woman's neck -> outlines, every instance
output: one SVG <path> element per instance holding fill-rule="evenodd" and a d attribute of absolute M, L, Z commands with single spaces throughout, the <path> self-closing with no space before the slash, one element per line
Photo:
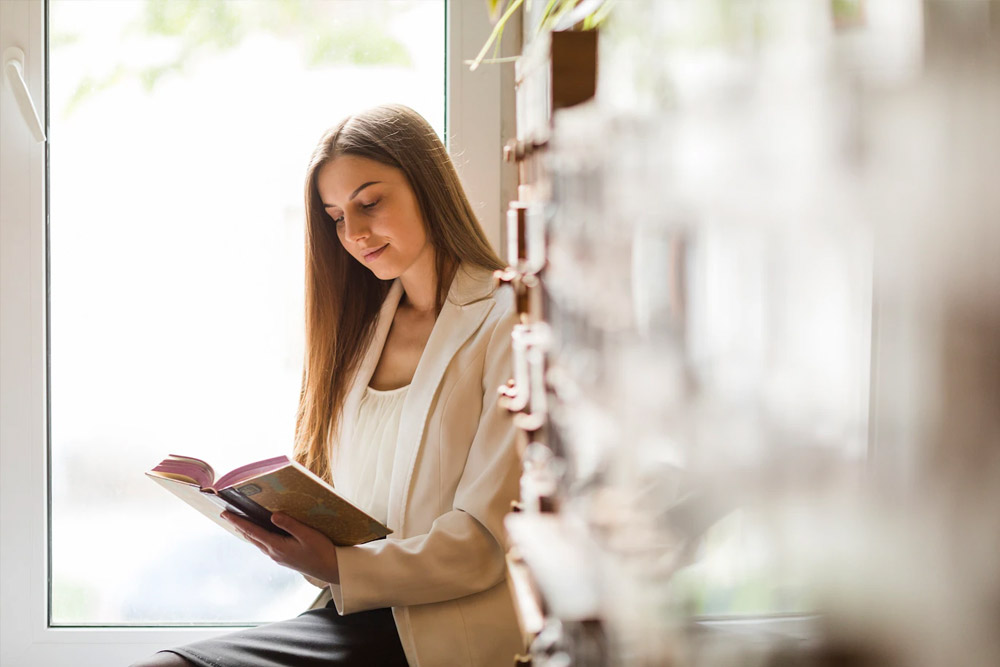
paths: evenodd
<path fill-rule="evenodd" d="M 437 290 L 438 284 L 436 272 L 436 264 L 433 252 L 425 252 L 399 277 L 404 293 L 403 300 L 400 305 L 425 314 L 435 312 L 437 308 Z"/>

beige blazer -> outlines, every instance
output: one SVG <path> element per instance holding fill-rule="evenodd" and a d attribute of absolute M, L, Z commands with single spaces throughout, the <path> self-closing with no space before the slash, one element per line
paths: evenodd
<path fill-rule="evenodd" d="M 387 523 L 394 532 L 388 539 L 354 547 L 337 547 L 341 584 L 329 586 L 338 611 L 343 614 L 390 606 L 410 666 L 510 666 L 523 647 L 506 580 L 503 518 L 518 493 L 520 463 L 515 449 L 513 423 L 507 412 L 497 406 L 497 390 L 511 375 L 510 334 L 516 319 L 510 288 L 494 289 L 490 271 L 463 267 L 458 271 L 420 359 L 402 407 L 391 481 Z M 351 439 L 362 394 L 377 364 L 403 290 L 398 280 L 392 285 L 380 313 L 372 342 L 361 363 L 353 389 L 348 393 L 337 438 L 346 443 Z M 333 477 L 337 482 L 335 446 Z"/>

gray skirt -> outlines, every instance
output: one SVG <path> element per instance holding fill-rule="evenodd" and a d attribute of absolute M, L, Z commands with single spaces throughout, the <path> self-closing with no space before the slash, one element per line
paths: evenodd
<path fill-rule="evenodd" d="M 200 667 L 314 667 L 334 665 L 376 665 L 390 667 L 406 667 L 407 663 L 390 609 L 380 609 L 341 616 L 330 601 L 326 607 L 307 611 L 295 618 L 268 624 L 166 650 L 180 656 Z"/>

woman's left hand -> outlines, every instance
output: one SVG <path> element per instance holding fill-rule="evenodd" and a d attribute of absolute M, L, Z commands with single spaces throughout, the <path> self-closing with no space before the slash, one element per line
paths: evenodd
<path fill-rule="evenodd" d="M 268 531 L 253 523 L 228 511 L 224 511 L 221 516 L 233 525 L 239 532 L 264 553 L 277 563 L 324 582 L 339 583 L 336 548 L 332 542 L 323 534 L 283 513 L 274 513 L 271 520 L 275 526 L 287 532 L 291 536 L 284 536 Z"/>

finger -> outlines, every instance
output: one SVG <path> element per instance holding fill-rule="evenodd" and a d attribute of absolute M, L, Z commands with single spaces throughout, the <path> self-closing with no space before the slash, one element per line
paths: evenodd
<path fill-rule="evenodd" d="M 251 522 L 246 519 L 228 511 L 224 511 L 221 516 L 235 527 L 245 533 L 250 533 L 252 534 L 257 527 Z"/>
<path fill-rule="evenodd" d="M 240 531 L 243 535 L 250 543 L 258 548 L 264 555 L 278 563 L 284 565 L 285 563 L 286 552 L 283 544 L 276 544 L 268 539 L 262 539 L 260 536 Z M 270 538 L 281 540 L 288 540 L 288 538 L 282 538 L 269 533 L 264 533 Z"/>
<path fill-rule="evenodd" d="M 227 519 L 246 537 L 259 546 L 267 549 L 269 554 L 282 550 L 289 541 L 295 542 L 290 538 L 278 535 L 257 525 L 252 522 L 230 513 L 230 515 Z"/>
<path fill-rule="evenodd" d="M 260 550 L 270 557 L 271 555 L 271 551 L 268 545 L 254 538 L 253 536 L 246 533 L 242 533 L 245 539 L 255 546 Z"/>
<path fill-rule="evenodd" d="M 318 531 L 286 514 L 280 512 L 276 512 L 271 515 L 271 520 L 274 525 L 288 533 L 299 542 L 303 542 L 307 540 L 311 537 Z"/>
<path fill-rule="evenodd" d="M 263 543 L 256 539 L 250 531 L 243 525 L 234 519 L 227 519 L 238 534 L 248 541 L 257 546 L 264 546 Z"/>

